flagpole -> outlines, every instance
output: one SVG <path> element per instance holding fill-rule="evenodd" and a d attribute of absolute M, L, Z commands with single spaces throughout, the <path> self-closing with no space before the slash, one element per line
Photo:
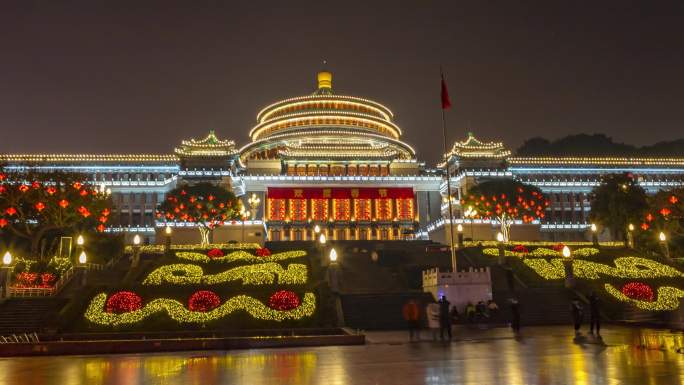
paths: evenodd
<path fill-rule="evenodd" d="M 451 257 L 452 272 L 457 272 L 457 268 L 456 251 L 454 245 L 453 220 L 453 214 L 452 197 L 450 183 L 449 165 L 448 164 L 447 145 L 446 122 L 444 105 L 442 105 L 441 111 L 442 123 L 443 145 L 444 161 L 444 165 L 446 180 L 448 198 L 447 196 L 449 216 L 448 220 L 449 226 L 449 234 Z M 440 67 L 440 74 L 443 85 L 444 83 L 444 76 L 441 65 Z"/>

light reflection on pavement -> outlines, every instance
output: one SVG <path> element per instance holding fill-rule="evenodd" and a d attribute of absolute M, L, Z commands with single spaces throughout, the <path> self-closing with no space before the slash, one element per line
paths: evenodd
<path fill-rule="evenodd" d="M 603 343 L 589 335 L 574 341 L 571 327 L 560 326 L 523 329 L 522 338 L 514 338 L 507 329 L 480 330 L 476 329 L 460 329 L 456 334 L 457 341 L 450 343 L 435 342 L 427 339 L 418 343 L 409 343 L 404 332 L 370 332 L 366 346 L 276 349 L 96 356 L 74 356 L 0 359 L 0 385 L 107 385 L 111 384 L 140 385 L 158 384 L 181 385 L 248 384 L 331 384 L 545 384 L 684 384 L 684 355 L 676 352 L 682 345 L 682 334 L 665 331 L 608 326 L 604 332 Z"/>

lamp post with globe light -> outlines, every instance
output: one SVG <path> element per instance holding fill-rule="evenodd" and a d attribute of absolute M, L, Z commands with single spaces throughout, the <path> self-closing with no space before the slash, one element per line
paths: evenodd
<path fill-rule="evenodd" d="M 457 226 L 458 238 L 458 246 L 459 248 L 463 248 L 464 244 L 463 239 L 463 225 L 459 223 Z"/>
<path fill-rule="evenodd" d="M 136 233 L 133 239 L 133 253 L 131 267 L 133 268 L 138 266 L 140 257 L 140 247 L 141 239 L 139 235 L 137 234 Z"/>
<path fill-rule="evenodd" d="M 633 224 L 631 223 L 630 223 L 627 228 L 627 247 L 633 249 L 635 246 L 634 239 L 634 235 L 633 233 L 635 228 Z"/>
<path fill-rule="evenodd" d="M 505 254 L 504 237 L 502 233 L 498 231 L 497 235 L 498 255 L 498 264 L 502 266 L 505 260 Z"/>
<path fill-rule="evenodd" d="M 562 248 L 561 254 L 563 258 L 563 261 L 566 279 L 565 280 L 565 284 L 566 288 L 574 288 L 575 284 L 574 275 L 573 263 L 573 259 L 572 254 L 570 249 L 567 245 Z"/>
<path fill-rule="evenodd" d="M 598 236 L 597 231 L 598 230 L 596 224 L 592 223 L 590 227 L 592 235 L 592 242 L 594 247 L 598 248 L 599 246 Z"/>
<path fill-rule="evenodd" d="M 170 254 L 171 243 L 172 239 L 171 238 L 172 232 L 172 228 L 168 225 L 167 225 L 164 230 L 165 236 L 165 240 L 164 251 L 166 255 Z"/>
<path fill-rule="evenodd" d="M 11 275 L 13 257 L 8 249 L 3 256 L 2 261 L 2 268 L 0 272 L 0 284 L 2 285 L 0 295 L 3 299 L 4 298 L 8 297 Z"/>
<path fill-rule="evenodd" d="M 665 256 L 668 260 L 670 258 L 670 254 L 669 247 L 667 240 L 667 237 L 665 233 L 661 231 L 659 234 L 659 240 Z"/>

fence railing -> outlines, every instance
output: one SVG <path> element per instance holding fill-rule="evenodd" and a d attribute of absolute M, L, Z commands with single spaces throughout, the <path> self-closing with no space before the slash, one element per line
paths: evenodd
<path fill-rule="evenodd" d="M 66 286 L 73 277 L 75 272 L 73 266 L 63 274 L 53 287 L 48 287 L 9 287 L 9 297 L 39 297 L 52 296 L 58 294 L 64 286 Z"/>

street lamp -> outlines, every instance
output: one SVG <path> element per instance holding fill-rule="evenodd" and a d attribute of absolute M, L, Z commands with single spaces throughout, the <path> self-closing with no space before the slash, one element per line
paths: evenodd
<path fill-rule="evenodd" d="M 242 222 L 242 229 L 241 240 L 243 244 L 245 240 L 245 222 L 247 218 L 247 212 L 244 207 L 243 205 L 240 210 L 240 215 Z"/>
<path fill-rule="evenodd" d="M 3 256 L 2 262 L 4 266 L 8 266 L 12 263 L 12 259 L 13 259 L 11 254 L 10 251 L 6 251 L 6 252 Z"/>
<path fill-rule="evenodd" d="M 334 247 L 330 250 L 329 257 L 330 263 L 335 264 L 337 261 L 337 253 Z"/>
<path fill-rule="evenodd" d="M 11 276 L 10 272 L 12 268 L 11 265 L 13 259 L 11 254 L 9 250 L 7 250 L 2 259 L 2 268 L 0 274 L 0 284 L 2 285 L 0 295 L 3 299 L 4 298 L 8 297 L 8 289 L 10 282 Z"/>
<path fill-rule="evenodd" d="M 595 247 L 598 247 L 599 245 L 598 239 L 597 228 L 596 224 L 592 223 L 591 226 L 592 238 L 592 242 Z"/>
<path fill-rule="evenodd" d="M 627 236 L 627 247 L 630 248 L 634 248 L 634 239 L 633 232 L 635 228 L 633 224 L 631 222 L 628 226 L 627 231 L 628 229 Z"/>
<path fill-rule="evenodd" d="M 165 228 L 165 254 L 166 254 L 170 253 L 171 242 L 171 238 L 172 230 L 170 226 L 168 224 Z"/>
<path fill-rule="evenodd" d="M 76 242 L 78 246 L 82 247 L 84 244 L 84 237 L 81 235 L 79 235 Z"/>
<path fill-rule="evenodd" d="M 461 248 L 463 247 L 463 228 L 462 224 L 459 223 L 457 226 L 458 238 L 458 247 Z"/>
<path fill-rule="evenodd" d="M 668 259 L 670 258 L 669 247 L 667 240 L 666 234 L 665 233 L 661 231 L 659 234 L 659 239 L 661 243 L 661 248 L 662 246 L 665 255 Z"/>
<path fill-rule="evenodd" d="M 79 265 L 78 267 L 81 271 L 81 286 L 85 286 L 87 282 L 87 264 L 86 266 L 87 260 L 87 256 L 85 252 L 86 251 L 81 251 L 81 252 L 78 259 Z"/>
<path fill-rule="evenodd" d="M 498 249 L 499 253 L 498 264 L 502 265 L 505 259 L 505 258 L 504 237 L 502 233 L 503 232 L 498 232 L 497 235 Z"/>
<path fill-rule="evenodd" d="M 573 261 L 572 254 L 570 249 L 567 245 L 563 247 L 561 254 L 562 254 L 565 273 L 566 277 L 565 284 L 566 288 L 574 288 L 574 280 Z"/>
<path fill-rule="evenodd" d="M 259 205 L 261 200 L 260 199 L 254 192 L 248 200 L 248 203 L 250 207 L 251 217 L 252 220 L 255 220 L 257 211 Z"/>
<path fill-rule="evenodd" d="M 133 255 L 132 260 L 131 267 L 137 267 L 139 262 L 140 254 L 140 247 L 141 239 L 139 235 L 137 234 L 136 233 L 133 239 Z"/>
<path fill-rule="evenodd" d="M 85 265 L 87 262 L 87 256 L 85 252 L 86 251 L 82 251 L 79 256 L 79 262 L 81 265 Z"/>

